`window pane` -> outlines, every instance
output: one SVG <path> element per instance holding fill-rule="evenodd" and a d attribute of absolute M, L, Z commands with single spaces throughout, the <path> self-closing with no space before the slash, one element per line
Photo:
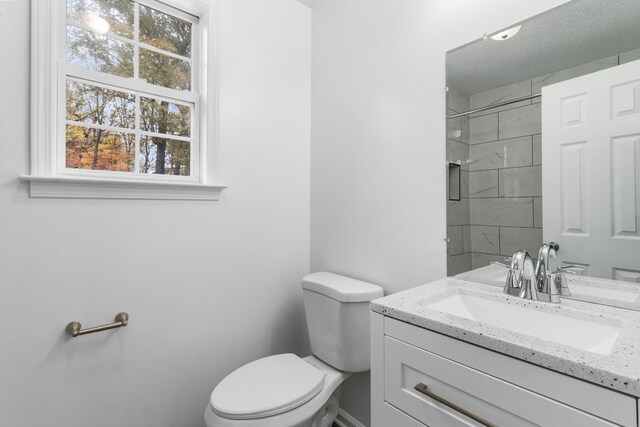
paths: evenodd
<path fill-rule="evenodd" d="M 141 129 L 144 131 L 181 136 L 187 137 L 191 136 L 191 108 L 187 106 L 179 105 L 166 101 L 150 98 L 141 97 L 140 101 L 141 117 Z"/>
<path fill-rule="evenodd" d="M 129 0 L 67 0 L 67 19 L 78 24 L 91 28 L 93 32 L 100 34 L 112 33 L 133 40 L 134 22 L 134 3 Z"/>
<path fill-rule="evenodd" d="M 66 125 L 66 167 L 76 169 L 130 172 L 134 171 L 135 136 L 129 133 L 111 132 L 98 129 L 79 126 Z"/>
<path fill-rule="evenodd" d="M 140 30 L 140 42 L 148 44 L 160 49 L 189 58 L 191 57 L 191 28 L 193 24 L 140 4 L 139 26 Z"/>
<path fill-rule="evenodd" d="M 135 95 L 69 80 L 67 80 L 66 89 L 66 106 L 67 120 L 123 128 L 135 129 Z"/>
<path fill-rule="evenodd" d="M 87 69 L 104 72 L 124 77 L 133 77 L 133 46 L 128 43 L 117 40 L 107 36 L 101 35 L 91 32 L 69 25 L 67 28 L 67 61 L 72 64 L 75 64 Z"/>
<path fill-rule="evenodd" d="M 187 176 L 191 176 L 190 163 L 190 142 L 178 141 L 169 139 L 143 136 L 140 141 L 140 152 L 139 157 L 141 173 L 174 175 Z"/>
<path fill-rule="evenodd" d="M 140 77 L 144 79 L 149 83 L 174 89 L 188 91 L 191 89 L 191 66 L 189 62 L 144 49 L 140 49 Z"/>

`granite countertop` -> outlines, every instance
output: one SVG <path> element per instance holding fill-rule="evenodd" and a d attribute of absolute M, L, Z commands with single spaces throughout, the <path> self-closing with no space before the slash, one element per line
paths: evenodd
<path fill-rule="evenodd" d="M 640 312 L 574 300 L 564 299 L 561 304 L 553 304 L 504 295 L 500 287 L 454 278 L 447 278 L 371 301 L 371 308 L 375 312 L 510 356 L 611 389 L 640 397 Z M 609 354 L 601 354 L 531 336 L 428 308 L 430 304 L 455 294 L 459 293 L 573 318 L 595 321 L 599 323 L 620 328 L 620 333 Z"/>

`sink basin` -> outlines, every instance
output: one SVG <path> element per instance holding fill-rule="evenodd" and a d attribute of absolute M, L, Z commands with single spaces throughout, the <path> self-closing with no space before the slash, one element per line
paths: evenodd
<path fill-rule="evenodd" d="M 620 332 L 620 328 L 604 324 L 591 320 L 582 319 L 560 315 L 499 301 L 462 293 L 456 293 L 441 300 L 429 304 L 427 308 L 493 326 L 564 345 L 599 354 L 606 355 L 610 354 Z"/>
<path fill-rule="evenodd" d="M 612 300 L 614 301 L 630 303 L 635 303 L 638 298 L 638 293 L 630 290 L 615 289 L 599 287 L 590 285 L 585 285 L 573 282 L 569 283 L 569 289 L 572 295 Z M 490 278 L 496 285 L 504 286 L 508 272 L 500 272 L 499 274 Z"/>

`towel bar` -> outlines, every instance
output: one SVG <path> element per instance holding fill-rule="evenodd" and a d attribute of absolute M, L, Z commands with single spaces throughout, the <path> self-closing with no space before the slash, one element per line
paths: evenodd
<path fill-rule="evenodd" d="M 82 329 L 81 323 L 74 321 L 69 323 L 66 328 L 66 332 L 73 337 L 112 329 L 126 326 L 128 324 L 129 316 L 126 312 L 121 312 L 116 315 L 113 323 Z"/>

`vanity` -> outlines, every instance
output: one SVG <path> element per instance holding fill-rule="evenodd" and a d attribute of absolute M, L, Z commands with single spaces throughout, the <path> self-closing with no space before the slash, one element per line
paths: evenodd
<path fill-rule="evenodd" d="M 461 278 L 451 277 L 372 301 L 371 336 L 372 427 L 404 426 L 410 427 L 431 426 L 615 426 L 638 427 L 638 401 L 640 390 L 640 312 L 564 298 L 559 305 L 529 300 L 504 294 L 502 287 Z"/>
<path fill-rule="evenodd" d="M 447 52 L 446 116 L 447 120 L 447 273 L 450 277 L 371 302 L 371 399 L 373 427 L 544 426 L 611 426 L 640 427 L 640 83 L 640 5 L 637 0 L 604 1 L 575 0 Z"/>

